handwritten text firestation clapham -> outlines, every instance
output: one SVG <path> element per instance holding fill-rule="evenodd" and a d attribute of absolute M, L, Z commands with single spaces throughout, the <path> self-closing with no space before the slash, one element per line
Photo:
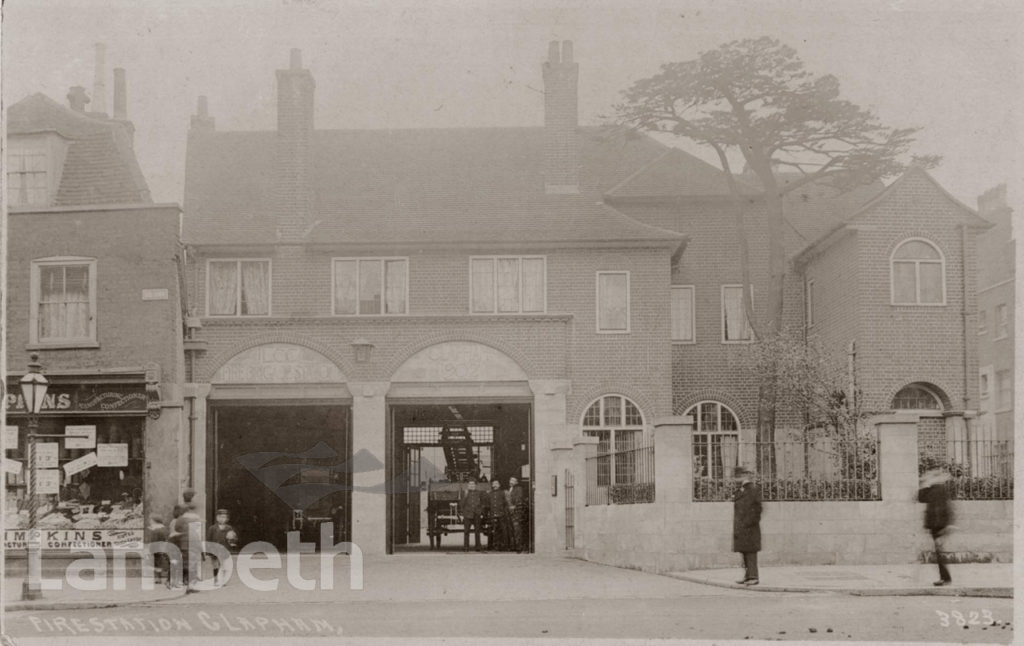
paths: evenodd
<path fill-rule="evenodd" d="M 333 626 L 329 621 L 322 619 L 303 619 L 295 617 L 274 618 L 261 616 L 218 613 L 199 611 L 192 618 L 180 617 L 159 617 L 119 616 L 103 618 L 95 617 L 84 618 L 59 616 L 45 617 L 30 615 L 28 619 L 38 633 L 78 635 L 90 634 L 187 633 L 251 634 L 311 636 L 343 635 L 342 628 Z"/>

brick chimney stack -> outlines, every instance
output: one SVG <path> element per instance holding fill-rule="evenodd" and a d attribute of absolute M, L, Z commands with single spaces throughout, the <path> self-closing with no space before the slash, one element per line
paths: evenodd
<path fill-rule="evenodd" d="M 190 132 L 195 131 L 206 131 L 211 132 L 215 130 L 215 119 L 208 114 L 208 102 L 206 96 L 198 96 L 197 109 L 196 114 L 191 116 L 190 123 Z"/>
<path fill-rule="evenodd" d="M 95 61 L 94 78 L 93 101 L 93 111 L 99 114 L 106 114 L 106 103 L 105 66 L 106 46 L 102 43 L 95 43 Z"/>
<path fill-rule="evenodd" d="M 126 78 L 124 68 L 114 68 L 114 75 L 113 117 L 113 119 L 121 121 L 127 121 L 127 101 Z"/>
<path fill-rule="evenodd" d="M 543 64 L 543 78 L 545 91 L 545 128 L 544 171 L 545 189 L 547 194 L 579 194 L 578 83 L 578 64 L 573 61 L 573 47 L 571 41 L 562 41 L 560 48 L 557 40 L 549 44 L 548 60 Z"/>
<path fill-rule="evenodd" d="M 315 82 L 310 71 L 302 67 L 301 53 L 300 49 L 291 49 L 289 69 L 277 70 L 278 120 L 276 147 L 276 182 L 274 200 L 278 221 L 278 235 L 282 242 L 300 242 L 305 238 L 309 224 L 312 220 L 313 190 L 311 177 L 312 171 L 312 138 L 314 127 L 314 100 Z"/>

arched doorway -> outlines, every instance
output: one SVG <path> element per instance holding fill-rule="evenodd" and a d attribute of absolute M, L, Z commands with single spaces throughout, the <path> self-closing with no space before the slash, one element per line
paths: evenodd
<path fill-rule="evenodd" d="M 511 477 L 517 478 L 531 510 L 533 447 L 532 418 L 533 395 L 524 369 L 508 355 L 490 346 L 470 341 L 447 341 L 420 350 L 404 361 L 393 374 L 388 395 L 387 480 L 391 485 L 387 508 L 387 540 L 388 552 L 463 548 L 460 502 L 472 478 L 479 488 L 489 491 L 495 479 L 506 490 Z M 531 514 L 522 514 L 523 548 L 532 549 Z M 501 535 L 492 538 L 496 549 Z M 501 548 L 514 547 L 509 540 Z"/>
<path fill-rule="evenodd" d="M 345 386 L 346 378 L 335 363 L 312 348 L 290 343 L 267 343 L 243 350 L 226 361 L 212 376 L 208 404 L 206 454 L 207 509 L 208 523 L 217 509 L 227 509 L 243 543 L 266 541 L 284 550 L 289 531 L 298 531 L 301 542 L 319 544 L 321 524 L 330 524 L 335 543 L 350 540 L 351 518 L 352 468 L 351 398 Z"/>

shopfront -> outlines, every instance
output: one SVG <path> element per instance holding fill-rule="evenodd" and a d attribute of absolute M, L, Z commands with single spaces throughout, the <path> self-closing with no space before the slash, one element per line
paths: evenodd
<path fill-rule="evenodd" d="M 149 398 L 143 376 L 126 375 L 122 378 L 84 379 L 51 375 L 49 390 L 40 413 L 36 449 L 37 527 L 42 531 L 43 550 L 72 551 L 89 548 L 136 548 L 142 545 L 147 507 L 147 427 Z M 27 490 L 30 477 L 27 418 L 16 380 L 7 382 L 4 474 L 5 488 L 4 549 L 16 551 L 25 547 L 29 518 Z"/>

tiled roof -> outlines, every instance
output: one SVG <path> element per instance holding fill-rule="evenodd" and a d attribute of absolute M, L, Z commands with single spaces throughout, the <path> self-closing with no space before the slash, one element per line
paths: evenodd
<path fill-rule="evenodd" d="M 680 234 L 645 225 L 601 203 L 603 193 L 664 152 L 664 147 L 646 136 L 628 140 L 606 138 L 598 128 L 581 128 L 581 183 L 579 195 L 545 195 L 543 171 L 544 128 L 451 129 L 352 131 L 315 131 L 313 149 L 314 223 L 307 238 L 312 242 L 363 244 L 490 242 L 545 242 L 681 240 Z M 276 242 L 277 225 L 273 208 L 275 132 L 195 132 L 190 136 L 186 169 L 184 241 L 194 244 L 255 244 Z"/>
<path fill-rule="evenodd" d="M 792 253 L 797 253 L 841 224 L 864 204 L 882 192 L 885 188 L 881 181 L 878 181 L 843 192 L 821 182 L 806 184 L 786 194 L 784 198 L 784 216 L 789 226 L 786 235 L 785 248 Z M 785 184 L 796 181 L 803 176 L 791 173 L 777 175 L 780 183 Z"/>
<path fill-rule="evenodd" d="M 679 149 L 669 148 L 660 156 L 608 191 L 608 198 L 665 198 L 716 197 L 729 196 L 731 193 L 723 171 Z M 737 184 L 744 195 L 755 195 L 761 192 L 758 188 L 749 184 L 741 177 L 737 175 Z"/>
<path fill-rule="evenodd" d="M 42 94 L 36 93 L 10 106 L 7 115 L 7 136 L 53 132 L 67 140 L 68 146 L 60 182 L 53 206 L 72 206 L 94 204 L 151 203 L 151 196 L 131 145 L 130 125 L 103 117 L 80 113 L 65 107 Z"/>

